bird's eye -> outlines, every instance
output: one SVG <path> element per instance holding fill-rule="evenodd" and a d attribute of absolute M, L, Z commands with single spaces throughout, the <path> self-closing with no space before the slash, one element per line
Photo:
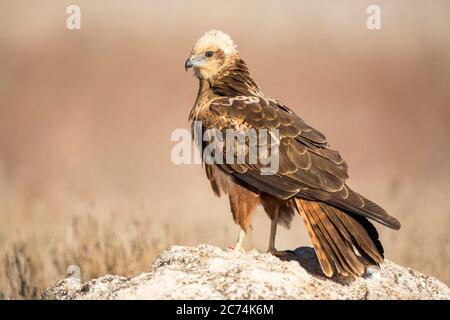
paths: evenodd
<path fill-rule="evenodd" d="M 214 54 L 214 52 L 212 51 L 206 51 L 205 54 L 206 58 L 207 56 L 208 58 L 213 56 Z"/>

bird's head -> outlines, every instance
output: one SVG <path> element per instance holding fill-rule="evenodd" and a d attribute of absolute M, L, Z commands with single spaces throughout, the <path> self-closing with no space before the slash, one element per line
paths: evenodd
<path fill-rule="evenodd" d="M 185 69 L 193 68 L 197 77 L 200 79 L 210 79 L 219 73 L 224 66 L 238 58 L 239 54 L 235 44 L 228 34 L 222 32 L 217 30 L 211 30 L 207 32 L 197 41 L 192 50 L 191 55 L 185 62 Z"/>

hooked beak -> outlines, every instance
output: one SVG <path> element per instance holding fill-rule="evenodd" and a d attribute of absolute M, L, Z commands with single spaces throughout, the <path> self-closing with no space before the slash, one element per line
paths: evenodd
<path fill-rule="evenodd" d="M 186 60 L 185 65 L 185 71 L 189 70 L 188 69 L 193 67 L 194 66 L 192 61 L 190 57 L 189 59 Z"/>
<path fill-rule="evenodd" d="M 204 56 L 202 55 L 196 55 L 198 56 L 193 55 L 188 59 L 186 60 L 185 65 L 185 69 L 187 72 L 187 69 L 192 68 L 198 67 L 202 65 L 204 61 Z"/>

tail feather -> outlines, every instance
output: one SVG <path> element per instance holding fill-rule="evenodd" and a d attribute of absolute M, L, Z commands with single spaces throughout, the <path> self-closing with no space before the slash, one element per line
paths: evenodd
<path fill-rule="evenodd" d="M 338 272 L 344 275 L 349 275 L 343 258 L 339 251 L 336 248 L 332 240 L 329 236 L 326 229 L 321 225 L 320 220 L 314 213 L 308 217 L 312 226 L 313 230 L 322 246 L 325 250 L 325 256 L 333 261 L 334 261 L 334 266 Z M 333 268 L 331 268 L 331 276 L 333 273 Z"/>
<path fill-rule="evenodd" d="M 378 233 L 371 223 L 364 217 L 355 215 L 351 213 L 344 212 L 325 203 L 305 200 L 301 199 L 295 199 L 298 209 L 303 219 L 317 254 L 322 269 L 325 275 L 332 276 L 335 271 L 343 275 L 362 275 L 365 270 L 365 265 L 378 264 L 383 261 L 383 249 L 381 244 L 378 239 Z"/>
<path fill-rule="evenodd" d="M 318 253 L 318 257 L 323 271 L 326 276 L 330 277 L 334 274 L 334 270 L 345 276 L 356 273 L 346 260 L 346 257 L 340 252 L 332 238 L 329 234 L 326 227 L 322 224 L 321 220 L 324 220 L 314 210 L 318 203 L 311 202 L 309 203 L 303 202 L 300 204 L 302 208 L 301 213 L 308 213 L 303 215 L 303 217 L 306 222 L 307 229 L 313 241 L 313 245 Z"/>
<path fill-rule="evenodd" d="M 340 231 L 347 241 L 349 243 L 357 247 L 359 253 L 363 255 L 365 252 L 375 263 L 379 263 L 383 261 L 383 253 L 384 251 L 380 241 L 378 239 L 378 233 L 375 228 L 366 218 L 356 215 L 350 213 L 346 213 L 323 203 L 319 203 L 322 209 L 328 217 Z"/>
<path fill-rule="evenodd" d="M 371 219 L 392 229 L 399 230 L 401 226 L 400 222 L 394 217 L 390 215 L 382 208 L 372 201 L 364 197 L 358 193 L 352 190 L 347 186 L 346 187 L 348 194 L 346 198 L 334 198 L 327 201 L 332 205 L 337 207 L 345 211 L 353 212 L 354 213 L 365 217 Z"/>
<path fill-rule="evenodd" d="M 354 240 L 354 244 L 358 250 L 362 255 L 366 255 L 371 258 L 373 264 L 378 264 L 383 262 L 384 256 L 383 257 L 384 250 L 378 238 L 378 232 L 376 237 L 371 236 L 367 231 L 367 228 L 364 227 L 366 224 L 375 229 L 371 223 L 365 218 L 361 219 L 357 216 L 360 220 L 364 221 L 364 223 L 360 223 L 349 215 L 339 211 L 338 216 L 341 221 L 345 220 L 352 220 L 352 223 L 345 223 Z"/>
<path fill-rule="evenodd" d="M 301 201 L 296 199 L 297 208 L 300 213 L 302 217 L 308 233 L 310 237 L 316 252 L 322 270 L 326 276 L 331 277 L 333 274 L 333 268 L 332 263 L 328 257 L 330 256 L 330 251 L 328 247 L 327 248 L 322 240 L 321 242 L 321 232 L 316 229 L 318 228 L 314 226 L 309 215 L 305 214 L 304 203 Z"/>
<path fill-rule="evenodd" d="M 315 215 L 323 234 L 325 235 L 326 239 L 331 245 L 340 263 L 340 269 L 346 270 L 348 274 L 356 274 L 360 275 L 364 273 L 364 266 L 356 255 L 350 243 L 346 241 L 341 232 L 327 215 L 325 210 L 321 208 L 319 203 L 314 203 L 312 206 Z M 338 266 L 338 261 L 335 261 L 336 266 Z"/>
<path fill-rule="evenodd" d="M 379 239 L 379 235 L 374 225 L 367 219 L 358 215 L 350 213 L 348 213 L 351 217 L 358 221 L 364 228 L 367 232 L 377 248 L 379 253 L 381 254 L 382 258 L 384 258 L 384 249 Z"/>

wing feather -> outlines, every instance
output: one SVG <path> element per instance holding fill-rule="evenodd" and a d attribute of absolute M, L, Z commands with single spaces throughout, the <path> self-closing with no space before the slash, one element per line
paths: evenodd
<path fill-rule="evenodd" d="M 224 149 L 223 155 L 224 161 L 219 167 L 249 187 L 282 199 L 287 199 L 294 196 L 305 199 L 322 201 L 341 209 L 346 212 L 351 212 L 374 220 L 394 229 L 400 228 L 400 222 L 386 213 L 382 208 L 348 188 L 344 181 L 348 179 L 347 164 L 337 151 L 329 148 L 326 138 L 322 133 L 308 125 L 288 108 L 278 101 L 261 97 L 253 96 L 238 95 L 231 97 L 222 97 L 214 99 L 210 104 L 208 117 L 204 119 L 200 116 L 201 121 L 208 124 L 205 129 L 214 128 L 222 130 L 239 128 L 278 130 L 280 142 L 279 147 L 279 171 L 273 175 L 262 175 L 261 170 L 265 167 L 258 154 L 258 160 L 256 164 L 251 164 L 247 161 L 243 164 L 229 164 L 225 161 L 227 153 L 232 151 Z M 247 147 L 252 144 L 246 139 Z M 239 87 L 232 90 L 238 91 Z"/>

